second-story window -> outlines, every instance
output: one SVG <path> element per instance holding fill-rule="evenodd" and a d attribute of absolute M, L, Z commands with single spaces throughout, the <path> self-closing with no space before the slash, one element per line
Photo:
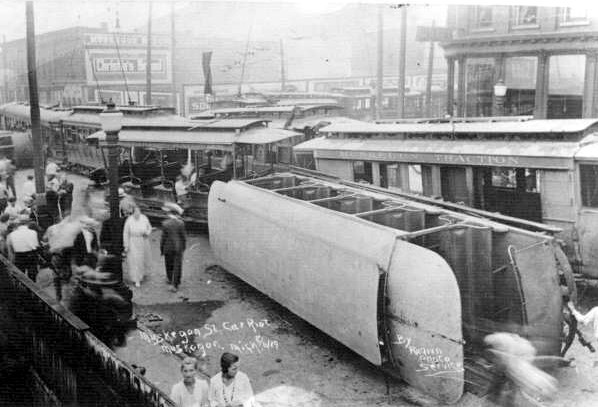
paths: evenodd
<path fill-rule="evenodd" d="M 538 24 L 538 17 L 537 19 L 538 11 L 538 6 L 517 6 L 515 12 L 515 25 L 518 26 L 530 25 L 534 25 Z"/>
<path fill-rule="evenodd" d="M 475 6 L 475 13 L 474 24 L 475 24 L 474 28 L 478 29 L 491 28 L 492 26 L 492 6 Z"/>
<path fill-rule="evenodd" d="M 567 24 L 583 24 L 587 23 L 588 19 L 588 10 L 583 7 L 570 7 L 562 9 L 562 14 L 561 23 L 566 25 Z"/>

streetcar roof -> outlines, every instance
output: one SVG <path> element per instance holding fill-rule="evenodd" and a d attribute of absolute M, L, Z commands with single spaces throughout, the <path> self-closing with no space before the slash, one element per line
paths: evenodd
<path fill-rule="evenodd" d="M 373 134 L 417 133 L 428 134 L 476 133 L 509 134 L 542 133 L 572 133 L 584 131 L 598 123 L 598 119 L 554 119 L 519 121 L 493 121 L 489 120 L 485 122 L 480 121 L 470 122 L 414 123 L 375 123 L 363 122 L 359 124 L 334 124 L 321 129 L 320 133 Z"/>
<path fill-rule="evenodd" d="M 187 118 L 172 114 L 170 115 L 145 116 L 131 116 L 123 115 L 122 122 L 122 127 L 135 127 L 144 126 L 153 127 L 191 127 Z M 99 114 L 101 111 L 99 113 L 83 112 L 74 112 L 71 114 L 62 118 L 62 122 L 67 125 L 86 125 L 92 127 L 101 127 L 101 124 Z"/>
<path fill-rule="evenodd" d="M 30 105 L 27 103 L 19 103 L 13 102 L 0 106 L 0 112 L 4 114 L 11 115 L 30 121 Z M 48 108 L 40 107 L 40 121 L 47 123 L 57 122 L 71 114 L 72 110 L 60 108 Z"/>
<path fill-rule="evenodd" d="M 119 145 L 130 147 L 171 148 L 175 146 L 184 148 L 209 149 L 232 149 L 232 143 L 255 144 L 267 144 L 302 135 L 294 131 L 261 127 L 259 128 L 252 128 L 238 134 L 233 131 L 198 131 L 194 129 L 165 131 L 161 130 L 146 130 L 124 129 L 119 132 Z M 103 131 L 98 131 L 88 136 L 88 139 L 96 139 L 103 145 L 106 138 Z"/>
<path fill-rule="evenodd" d="M 335 102 L 322 104 L 314 103 L 314 100 L 309 100 L 310 104 L 295 106 L 291 104 L 286 105 L 268 106 L 245 107 L 216 109 L 204 111 L 192 116 L 191 119 L 208 117 L 220 114 L 251 114 L 274 113 L 291 113 L 296 108 L 302 111 L 307 111 L 321 109 L 341 109 L 342 107 Z"/>

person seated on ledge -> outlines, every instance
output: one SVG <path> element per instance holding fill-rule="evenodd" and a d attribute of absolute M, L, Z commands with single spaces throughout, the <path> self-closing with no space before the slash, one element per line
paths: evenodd
<path fill-rule="evenodd" d="M 185 357 L 181 364 L 181 373 L 184 379 L 172 386 L 170 397 L 178 407 L 209 407 L 208 394 L 209 389 L 207 381 L 199 378 L 196 375 L 198 371 L 198 362 L 196 358 L 192 357 Z"/>
<path fill-rule="evenodd" d="M 249 380 L 248 376 L 239 370 L 239 356 L 226 352 L 221 355 L 221 372 L 212 377 L 210 381 L 209 398 L 211 407 L 249 407 L 255 405 L 253 390 Z"/>

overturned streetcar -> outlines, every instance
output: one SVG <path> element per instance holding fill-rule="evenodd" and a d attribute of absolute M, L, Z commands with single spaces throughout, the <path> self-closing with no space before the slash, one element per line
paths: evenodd
<path fill-rule="evenodd" d="M 494 332 L 515 332 L 532 341 L 541 355 L 559 355 L 563 329 L 563 292 L 573 295 L 575 289 L 570 267 L 554 237 L 437 207 L 351 183 L 339 183 L 324 177 L 288 172 L 245 181 L 214 182 L 209 193 L 208 212 L 211 247 L 220 265 L 383 370 L 446 403 L 455 402 L 463 395 L 465 381 L 470 381 L 483 350 L 483 337 Z"/>

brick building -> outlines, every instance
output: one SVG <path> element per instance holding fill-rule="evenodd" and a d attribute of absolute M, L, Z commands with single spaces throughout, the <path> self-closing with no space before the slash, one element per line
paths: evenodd
<path fill-rule="evenodd" d="M 144 104 L 146 78 L 145 65 L 147 42 L 147 35 L 135 33 L 116 33 L 108 32 L 107 28 L 73 27 L 36 36 L 36 55 L 38 88 L 40 103 L 45 104 L 61 103 L 67 106 L 111 98 L 118 103 L 126 103 L 130 100 Z M 6 67 L 6 89 L 2 96 L 8 101 L 16 100 L 21 101 L 29 100 L 28 87 L 26 39 L 19 39 L 2 45 Z M 152 35 L 152 103 L 171 105 L 172 67 L 169 37 L 162 35 Z"/>
<path fill-rule="evenodd" d="M 523 115 L 532 114 L 537 118 L 565 118 L 596 117 L 598 113 L 598 80 L 597 73 L 598 51 L 598 15 L 593 15 L 583 7 L 489 6 L 451 5 L 448 10 L 447 25 L 452 31 L 452 39 L 442 44 L 448 64 L 447 82 L 448 86 L 447 110 L 459 116 Z M 501 79 L 508 89 L 504 98 L 495 96 L 494 87 Z"/>

